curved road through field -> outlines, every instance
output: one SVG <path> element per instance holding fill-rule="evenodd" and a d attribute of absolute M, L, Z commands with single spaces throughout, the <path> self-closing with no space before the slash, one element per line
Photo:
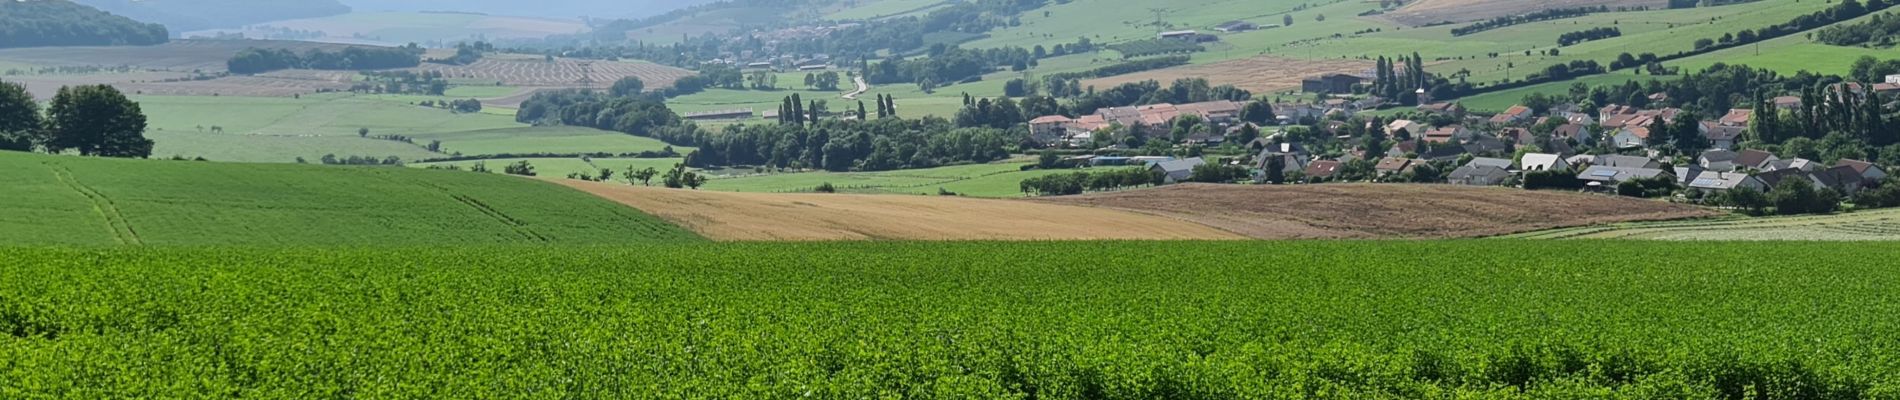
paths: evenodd
<path fill-rule="evenodd" d="M 853 78 L 857 89 L 850 93 L 845 94 L 841 97 L 847 100 L 856 100 L 858 96 L 868 91 L 871 88 L 862 76 L 857 76 Z"/>

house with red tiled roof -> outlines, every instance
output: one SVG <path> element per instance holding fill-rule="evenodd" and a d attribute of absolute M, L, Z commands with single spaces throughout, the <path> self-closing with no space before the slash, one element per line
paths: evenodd
<path fill-rule="evenodd" d="M 1612 136 L 1613 143 L 1616 147 L 1627 149 L 1644 147 L 1650 135 L 1650 131 L 1648 128 L 1639 126 L 1625 126 Z"/>
<path fill-rule="evenodd" d="M 1747 126 L 1753 117 L 1753 109 L 1732 109 L 1724 116 L 1717 121 L 1718 124 L 1725 126 Z"/>
<path fill-rule="evenodd" d="M 1530 108 L 1520 105 L 1514 105 L 1505 111 L 1494 116 L 1489 121 L 1495 124 L 1513 124 L 1523 122 L 1531 118 L 1534 114 Z"/>

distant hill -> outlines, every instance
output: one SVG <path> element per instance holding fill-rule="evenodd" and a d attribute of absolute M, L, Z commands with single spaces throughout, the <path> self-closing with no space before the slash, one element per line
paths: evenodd
<path fill-rule="evenodd" d="M 255 23 L 283 20 L 326 16 L 348 13 L 351 9 L 335 0 L 74 0 L 80 3 L 90 5 L 106 11 L 144 21 L 162 24 L 176 32 L 216 28 L 234 28 Z"/>
<path fill-rule="evenodd" d="M 0 48 L 25 47 L 64 46 L 151 45 L 167 42 L 169 34 L 165 26 L 144 23 L 65 0 L 31 0 L 27 1 L 0 1 Z"/>
<path fill-rule="evenodd" d="M 452 11 L 482 13 L 492 15 L 568 18 L 572 19 L 581 17 L 611 19 L 618 18 L 638 18 L 661 14 L 674 10 L 700 4 L 712 3 L 716 0 L 553 0 L 531 1 L 507 0 L 341 0 L 358 11 Z"/>
<path fill-rule="evenodd" d="M 496 174 L 394 167 L 358 167 L 115 159 L 0 152 L 0 186 L 8 189 L 0 205 L 0 245 L 353 245 L 406 246 L 472 244 L 619 244 L 698 241 L 697 235 L 629 207 L 548 182 Z"/>

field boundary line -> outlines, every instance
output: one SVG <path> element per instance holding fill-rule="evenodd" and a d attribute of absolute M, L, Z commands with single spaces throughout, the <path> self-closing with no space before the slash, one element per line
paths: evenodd
<path fill-rule="evenodd" d="M 118 244 L 143 245 L 143 241 L 112 200 L 96 190 L 78 181 L 69 169 L 50 163 L 45 163 L 52 171 L 56 178 L 87 199 L 95 212 L 105 224 L 108 231 Z"/>

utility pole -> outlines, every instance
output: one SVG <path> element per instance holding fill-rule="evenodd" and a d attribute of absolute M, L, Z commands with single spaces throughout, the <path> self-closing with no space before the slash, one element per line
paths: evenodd
<path fill-rule="evenodd" d="M 1149 11 L 1153 12 L 1156 16 L 1154 24 L 1158 33 L 1165 30 L 1165 26 L 1163 22 L 1164 16 L 1167 11 L 1165 8 L 1149 8 Z"/>

